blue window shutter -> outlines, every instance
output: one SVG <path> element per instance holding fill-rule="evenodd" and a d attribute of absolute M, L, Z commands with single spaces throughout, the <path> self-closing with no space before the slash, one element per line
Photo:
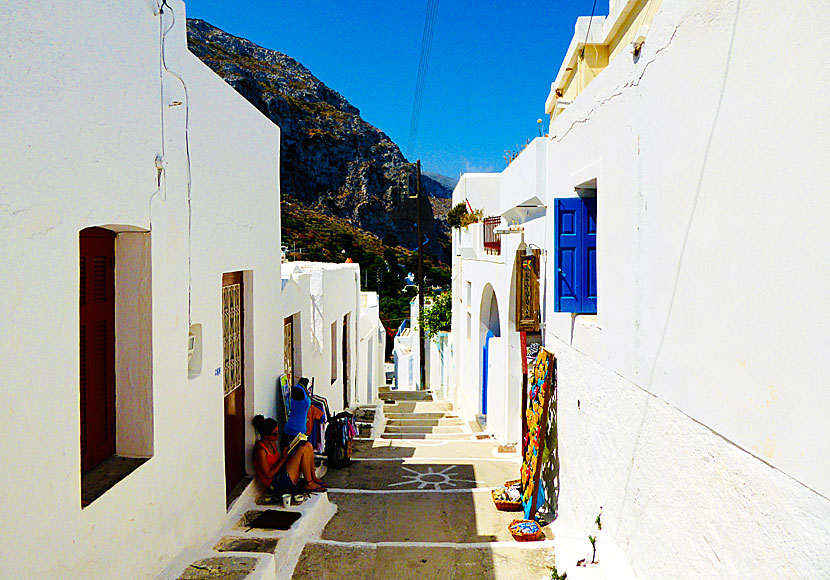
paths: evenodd
<path fill-rule="evenodd" d="M 585 292 L 582 311 L 584 313 L 597 313 L 597 269 L 596 265 L 597 197 L 580 198 L 583 201 L 585 210 L 585 251 L 583 255 L 585 262 Z"/>
<path fill-rule="evenodd" d="M 597 313 L 596 233 L 597 208 L 596 198 L 585 198 L 575 197 L 555 199 L 556 241 L 555 255 L 556 259 L 555 311 L 578 313 Z"/>
<path fill-rule="evenodd" d="M 578 312 L 580 308 L 580 279 L 578 275 L 579 265 L 580 235 L 579 220 L 580 209 L 582 205 L 578 198 L 555 199 L 556 239 L 555 257 L 556 255 L 555 310 L 562 312 Z"/>

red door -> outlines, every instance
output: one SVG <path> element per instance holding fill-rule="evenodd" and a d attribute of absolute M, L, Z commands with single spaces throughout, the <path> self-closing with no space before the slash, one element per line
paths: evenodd
<path fill-rule="evenodd" d="M 86 473 L 115 454 L 115 283 L 114 277 L 115 236 L 113 232 L 99 228 L 88 228 L 80 231 L 80 389 L 81 435 L 81 472 Z"/>
<path fill-rule="evenodd" d="M 244 354 L 243 331 L 244 322 L 242 272 L 223 274 L 222 300 L 223 316 L 223 344 L 224 360 L 223 364 L 224 392 L 225 460 L 226 492 L 229 495 L 245 475 L 244 435 L 245 431 L 244 386 L 243 359 Z"/>

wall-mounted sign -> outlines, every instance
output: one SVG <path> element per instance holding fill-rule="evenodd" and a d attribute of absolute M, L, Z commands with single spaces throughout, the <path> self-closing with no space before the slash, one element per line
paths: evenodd
<path fill-rule="evenodd" d="M 516 331 L 538 332 L 540 328 L 540 298 L 539 293 L 540 265 L 540 251 L 535 249 L 531 255 L 527 255 L 524 250 L 518 250 L 516 257 L 517 268 L 516 291 Z"/>

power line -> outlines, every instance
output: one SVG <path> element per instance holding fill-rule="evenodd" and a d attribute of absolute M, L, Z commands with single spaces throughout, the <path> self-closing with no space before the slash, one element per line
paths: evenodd
<path fill-rule="evenodd" d="M 585 47 L 587 43 L 592 22 L 594 15 L 596 4 L 596 0 L 594 0 L 592 7 L 591 15 L 589 19 L 589 24 L 586 33 L 585 39 L 581 53 L 580 57 L 584 57 Z"/>
<path fill-rule="evenodd" d="M 424 28 L 422 35 L 422 41 L 414 99 L 406 151 L 406 157 L 411 158 L 415 147 L 424 91 L 430 56 L 439 0 L 428 0 Z"/>

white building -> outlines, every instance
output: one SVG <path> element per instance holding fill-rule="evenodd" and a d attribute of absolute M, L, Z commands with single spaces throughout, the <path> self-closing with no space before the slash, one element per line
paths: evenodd
<path fill-rule="evenodd" d="M 280 257 L 279 130 L 186 49 L 184 4 L 179 0 L 168 0 L 161 15 L 155 2 L 125 2 L 91 11 L 56 2 L 29 4 L 0 11 L 0 25 L 8 50 L 0 68 L 0 227 L 6 236 L 0 256 L 2 296 L 4 396 L 0 451 L 7 465 L 1 477 L 0 551 L 4 578 L 153 578 L 182 550 L 203 544 L 225 520 L 227 495 L 251 468 L 250 457 L 255 436 L 249 420 L 257 413 L 276 415 L 278 377 L 285 372 L 283 331 L 286 317 L 300 316 L 301 335 L 320 342 L 320 354 L 306 346 L 294 364 L 305 374 L 315 374 L 338 411 L 344 394 L 359 402 L 362 391 L 356 387 L 357 344 L 367 338 L 372 316 L 359 326 L 361 300 L 355 266 L 315 266 L 304 279 L 306 305 L 292 306 L 293 277 L 284 280 Z M 326 283 L 338 289 L 323 296 Z"/>
<path fill-rule="evenodd" d="M 546 247 L 546 161 L 547 139 L 536 139 L 500 174 L 464 174 L 453 192 L 453 203 L 468 203 L 473 209 L 482 211 L 486 221 L 453 232 L 453 346 L 456 359 L 454 381 L 449 394 L 459 411 L 471 417 L 475 416 L 490 432 L 503 441 L 518 443 L 521 437 L 521 390 L 522 386 L 520 334 L 517 325 L 517 291 L 516 282 L 520 256 Z M 539 252 L 538 263 L 544 276 L 547 254 Z M 541 341 L 538 324 L 530 340 Z"/>
<path fill-rule="evenodd" d="M 385 331 L 380 323 L 377 294 L 373 292 L 361 292 L 359 286 L 360 275 L 358 263 L 336 264 L 309 262 L 285 262 L 283 266 L 282 301 L 285 372 L 298 377 L 304 376 L 314 381 L 314 393 L 326 398 L 333 413 L 358 404 L 370 404 L 375 398 L 378 385 L 384 384 L 383 357 L 385 346 Z"/>
<path fill-rule="evenodd" d="M 355 403 L 364 404 L 373 404 L 377 402 L 378 389 L 386 383 L 384 366 L 387 336 L 386 330 L 380 319 L 379 299 L 377 292 L 363 291 L 360 294 L 360 321 L 358 327 L 358 359 L 360 363 L 357 368 L 354 396 Z"/>
<path fill-rule="evenodd" d="M 597 547 L 601 561 L 603 544 L 620 546 L 638 577 L 660 579 L 713 575 L 731 578 L 830 578 L 830 444 L 823 427 L 830 409 L 823 350 L 830 341 L 824 299 L 830 278 L 823 270 L 830 227 L 819 216 L 830 207 L 830 198 L 813 191 L 829 180 L 830 121 L 823 111 L 830 100 L 830 71 L 807 56 L 827 52 L 830 7 L 817 0 L 790 6 L 737 0 L 611 0 L 608 17 L 578 20 L 573 41 L 545 105 L 552 118 L 543 167 L 527 168 L 527 180 L 545 178 L 547 272 L 542 284 L 544 344 L 558 359 L 557 411 L 559 472 L 556 526 L 588 536 L 601 505 L 603 528 Z M 502 321 L 506 317 L 492 273 L 462 255 L 455 329 L 465 329 L 464 316 L 469 313 L 468 334 L 473 341 L 490 314 L 479 306 L 485 281 L 493 285 Z M 792 220 L 810 215 L 816 218 L 799 230 Z M 572 224 L 579 230 L 575 245 L 566 238 Z M 456 255 L 464 246 L 463 233 L 454 239 Z M 568 251 L 579 258 L 572 271 Z"/>

